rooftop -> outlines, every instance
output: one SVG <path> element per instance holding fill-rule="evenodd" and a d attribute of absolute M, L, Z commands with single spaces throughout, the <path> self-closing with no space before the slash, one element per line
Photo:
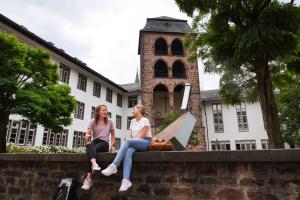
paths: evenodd
<path fill-rule="evenodd" d="M 219 90 L 217 89 L 213 89 L 215 90 L 209 90 L 201 91 L 200 95 L 202 100 L 205 101 L 209 101 L 220 100 L 221 98 L 219 94 Z"/>

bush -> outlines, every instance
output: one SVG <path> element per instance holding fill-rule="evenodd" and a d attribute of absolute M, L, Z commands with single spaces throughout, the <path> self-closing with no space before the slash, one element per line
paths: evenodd
<path fill-rule="evenodd" d="M 172 113 L 167 113 L 164 118 L 163 124 L 159 126 L 159 132 L 166 128 L 168 126 L 183 114 L 182 112 L 176 112 Z M 190 137 L 188 143 L 189 144 L 193 146 L 199 145 L 200 141 L 198 134 L 200 127 L 198 123 L 196 121 L 196 125 L 194 127 Z"/>
<path fill-rule="evenodd" d="M 6 147 L 7 153 L 47 153 L 51 154 L 52 153 L 85 153 L 85 149 L 84 147 L 74 148 L 69 148 L 62 146 L 47 145 L 39 146 L 33 146 L 35 147 L 29 146 L 19 146 L 12 143 L 8 143 Z"/>

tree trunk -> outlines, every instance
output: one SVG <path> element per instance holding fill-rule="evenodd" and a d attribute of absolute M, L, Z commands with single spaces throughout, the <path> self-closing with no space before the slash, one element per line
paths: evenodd
<path fill-rule="evenodd" d="M 6 140 L 7 126 L 9 122 L 9 112 L 2 110 L 0 110 L 0 153 L 6 153 Z"/>
<path fill-rule="evenodd" d="M 280 133 L 280 125 L 279 121 L 278 116 L 273 89 L 268 63 L 267 61 L 264 61 L 255 66 L 256 73 L 257 79 L 257 84 L 258 94 L 262 111 L 264 121 L 264 125 L 267 132 L 269 139 L 270 148 L 273 149 L 284 148 L 282 137 Z"/>

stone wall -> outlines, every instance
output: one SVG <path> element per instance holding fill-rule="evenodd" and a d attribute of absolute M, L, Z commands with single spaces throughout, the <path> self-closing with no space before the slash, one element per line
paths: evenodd
<path fill-rule="evenodd" d="M 219 152 L 158 152 L 136 153 L 134 159 L 132 177 L 133 187 L 126 192 L 120 194 L 118 190 L 122 177 L 122 167 L 117 175 L 107 177 L 97 174 L 94 178 L 94 187 L 89 191 L 82 191 L 80 188 L 86 166 L 86 156 L 82 154 L 0 154 L 0 200 L 44 200 L 51 199 L 61 178 L 72 177 L 78 181 L 76 188 L 76 199 L 102 199 L 172 199 L 182 200 L 187 199 L 218 199 L 239 200 L 243 199 L 250 200 L 300 200 L 300 150 L 269 150 L 267 151 L 241 151 Z M 97 155 L 102 167 L 106 167 L 112 160 L 115 154 L 102 153 Z"/>

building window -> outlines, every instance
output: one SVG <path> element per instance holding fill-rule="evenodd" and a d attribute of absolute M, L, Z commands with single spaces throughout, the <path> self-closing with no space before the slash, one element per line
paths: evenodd
<path fill-rule="evenodd" d="M 162 38 L 160 38 L 156 40 L 155 45 L 155 55 L 167 55 L 168 52 L 167 45 L 166 41 Z"/>
<path fill-rule="evenodd" d="M 109 117 L 111 120 L 112 116 L 112 113 L 111 112 L 107 112 L 108 119 Z"/>
<path fill-rule="evenodd" d="M 269 140 L 267 139 L 262 139 L 261 141 L 262 147 L 262 149 L 269 149 L 270 148 L 269 145 Z"/>
<path fill-rule="evenodd" d="M 96 82 L 94 82 L 93 93 L 93 95 L 100 98 L 101 94 L 101 84 L 100 84 Z"/>
<path fill-rule="evenodd" d="M 85 145 L 85 132 L 75 131 L 74 130 L 73 141 L 73 147 L 84 147 Z"/>
<path fill-rule="evenodd" d="M 118 115 L 116 115 L 116 127 L 117 129 L 121 129 L 122 117 Z"/>
<path fill-rule="evenodd" d="M 87 79 L 87 77 L 79 73 L 78 78 L 78 83 L 77 87 L 79 90 L 86 91 Z"/>
<path fill-rule="evenodd" d="M 127 128 L 129 131 L 130 127 L 130 126 L 132 119 L 135 117 L 131 116 L 129 117 L 127 117 Z"/>
<path fill-rule="evenodd" d="M 118 94 L 117 95 L 117 106 L 122 107 L 122 95 Z"/>
<path fill-rule="evenodd" d="M 74 118 L 80 119 L 83 120 L 84 118 L 84 110 L 85 104 L 81 102 L 77 101 L 77 106 L 76 106 L 74 114 Z"/>
<path fill-rule="evenodd" d="M 168 76 L 168 68 L 166 62 L 162 60 L 159 60 L 155 63 L 154 68 L 154 77 L 163 77 L 167 78 Z"/>
<path fill-rule="evenodd" d="M 6 141 L 10 143 L 13 143 L 17 145 L 28 146 L 32 146 L 34 145 L 34 141 L 36 134 L 36 125 L 32 124 L 25 120 L 17 121 L 14 120 L 10 120 L 8 125 Z"/>
<path fill-rule="evenodd" d="M 222 133 L 224 132 L 224 128 L 222 112 L 222 107 L 221 103 L 214 103 L 216 104 L 212 104 L 213 118 L 214 123 L 214 127 L 215 133 Z"/>
<path fill-rule="evenodd" d="M 121 145 L 121 139 L 119 138 L 115 138 L 115 150 L 119 150 Z"/>
<path fill-rule="evenodd" d="M 212 151 L 222 151 L 231 150 L 230 143 L 230 141 L 211 141 L 211 147 Z"/>
<path fill-rule="evenodd" d="M 255 140 L 237 140 L 236 143 L 236 150 L 255 150 L 256 148 L 256 144 Z"/>
<path fill-rule="evenodd" d="M 43 140 L 43 145 L 50 145 L 63 146 L 67 146 L 68 132 L 69 131 L 64 129 L 62 133 L 55 133 L 50 129 L 46 128 L 44 129 Z"/>
<path fill-rule="evenodd" d="M 241 103 L 236 105 L 237 118 L 238 122 L 238 127 L 240 132 L 247 132 L 248 130 L 248 123 L 247 118 L 246 107 L 245 102 L 241 102 Z"/>
<path fill-rule="evenodd" d="M 107 87 L 106 94 L 106 101 L 112 103 L 112 90 L 108 88 Z"/>
<path fill-rule="evenodd" d="M 138 100 L 138 96 L 128 96 L 128 108 L 131 108 L 135 106 L 136 104 L 137 106 Z"/>
<path fill-rule="evenodd" d="M 93 106 L 92 105 L 91 114 L 91 119 L 93 119 L 95 114 L 95 109 L 97 109 Z"/>
<path fill-rule="evenodd" d="M 184 54 L 182 42 L 178 39 L 175 39 L 171 44 L 171 51 L 172 55 L 182 55 Z"/>
<path fill-rule="evenodd" d="M 60 81 L 67 84 L 69 83 L 70 72 L 70 68 L 65 65 L 61 63 L 60 62 L 60 66 L 59 81 Z"/>

